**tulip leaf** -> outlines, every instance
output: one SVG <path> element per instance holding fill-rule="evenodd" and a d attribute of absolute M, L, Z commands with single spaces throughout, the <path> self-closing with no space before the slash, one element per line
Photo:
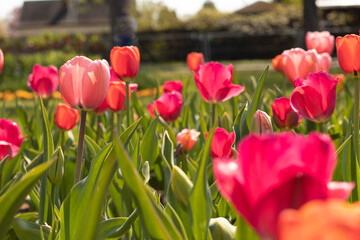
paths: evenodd
<path fill-rule="evenodd" d="M 138 120 L 133 123 L 123 132 L 122 133 L 120 137 L 121 142 L 123 143 L 125 148 L 127 147 L 128 143 L 129 143 L 131 138 L 135 132 L 138 127 L 140 122 L 141 122 L 142 118 L 141 116 Z"/>
<path fill-rule="evenodd" d="M 131 229 L 131 226 L 137 218 L 138 216 L 138 211 L 134 210 L 129 217 L 122 217 L 112 218 L 101 223 L 101 235 L 105 238 L 119 238 Z"/>
<path fill-rule="evenodd" d="M 132 194 L 139 212 L 141 222 L 147 231 L 151 238 L 156 239 L 183 239 L 183 238 L 177 229 L 169 216 L 160 208 L 151 192 L 144 183 L 141 177 L 133 165 L 132 162 L 119 142 L 115 138 L 115 148 L 118 160 L 119 165 L 121 169 L 125 182 Z"/>
<path fill-rule="evenodd" d="M 215 131 L 215 127 L 213 127 L 208 136 L 199 161 L 199 165 L 197 170 L 197 174 L 194 182 L 194 186 L 191 192 L 189 200 L 190 206 L 190 213 L 192 229 L 194 239 L 207 239 L 208 235 L 208 229 L 210 217 L 211 217 L 212 205 L 211 195 L 208 182 L 207 172 L 207 168 L 210 150 L 211 142 Z"/>
<path fill-rule="evenodd" d="M 18 98 L 16 98 L 16 110 L 18 118 L 21 124 L 23 130 L 27 131 L 28 129 L 28 124 L 27 119 L 28 119 L 25 111 Z"/>
<path fill-rule="evenodd" d="M 269 67 L 268 65 L 266 68 L 259 79 L 257 84 L 255 90 L 252 100 L 248 107 L 242 115 L 241 118 L 241 127 L 241 137 L 242 137 L 246 136 L 249 132 L 250 127 L 252 119 L 254 114 L 258 108 L 261 101 L 260 100 L 262 90 L 264 83 Z"/>
<path fill-rule="evenodd" d="M 160 117 L 159 119 L 158 117 L 159 121 L 163 127 L 164 127 L 168 134 L 169 138 L 172 142 L 174 145 L 176 142 L 176 138 L 175 133 L 174 133 L 172 128 Z"/>
<path fill-rule="evenodd" d="M 170 186 L 171 178 L 171 169 L 174 164 L 174 149 L 173 144 L 170 139 L 167 131 L 165 131 L 163 135 L 163 139 L 161 151 L 161 155 L 163 160 L 164 170 L 164 187 L 165 195 L 166 197 Z"/>
<path fill-rule="evenodd" d="M 112 144 L 108 144 L 99 152 L 92 161 L 91 167 L 88 176 L 75 185 L 65 199 L 60 210 L 60 240 L 75 239 L 95 239 L 99 225 L 100 216 L 104 197 L 116 169 L 116 162 L 113 157 L 109 157 L 109 156 L 113 149 Z"/>
<path fill-rule="evenodd" d="M 0 240 L 4 236 L 12 222 L 13 217 L 18 211 L 18 210 L 23 203 L 26 197 L 29 193 L 36 182 L 55 162 L 53 161 L 49 161 L 34 168 L 26 173 L 3 194 L 0 198 L 0 204 L 2 211 L 0 211 Z"/>
<path fill-rule="evenodd" d="M 39 239 L 41 239 L 41 225 L 36 223 L 32 222 L 19 218 L 15 218 L 13 223 L 12 226 L 19 240 Z M 46 228 L 42 230 L 45 237 L 48 238 L 50 231 Z"/>
<path fill-rule="evenodd" d="M 346 136 L 346 138 L 343 142 L 338 148 L 336 152 L 336 155 L 339 156 L 339 155 L 347 144 L 348 143 L 349 143 L 352 137 L 352 135 L 348 136 Z"/>
<path fill-rule="evenodd" d="M 244 113 L 244 112 L 247 107 L 247 103 L 245 103 L 238 112 L 238 113 L 234 121 L 233 125 L 233 129 L 235 133 L 235 147 L 236 145 L 239 141 L 241 137 L 240 130 L 241 130 L 240 127 L 240 122 L 241 118 Z"/>
<path fill-rule="evenodd" d="M 144 135 L 141 143 L 140 150 L 142 157 L 145 161 L 149 161 L 150 165 L 154 165 L 153 164 L 157 158 L 159 153 L 158 138 L 156 131 L 157 130 L 158 118 L 155 118 L 150 125 Z"/>

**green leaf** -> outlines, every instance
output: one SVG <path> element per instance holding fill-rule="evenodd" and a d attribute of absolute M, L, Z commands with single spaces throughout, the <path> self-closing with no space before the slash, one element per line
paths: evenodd
<path fill-rule="evenodd" d="M 161 155 L 163 160 L 164 170 L 164 185 L 165 195 L 166 197 L 170 186 L 171 178 L 171 169 L 174 164 L 174 150 L 172 141 L 171 141 L 167 131 L 165 131 L 163 137 L 163 139 L 161 151 Z"/>
<path fill-rule="evenodd" d="M 246 110 L 242 115 L 241 120 L 241 137 L 242 137 L 246 136 L 249 132 L 250 127 L 253 116 L 255 112 L 258 108 L 260 103 L 261 98 L 261 94 L 264 82 L 265 79 L 269 68 L 269 66 L 266 67 L 266 68 L 259 79 L 251 102 L 249 106 Z"/>
<path fill-rule="evenodd" d="M 60 211 L 60 240 L 75 239 L 95 239 L 97 235 L 97 231 L 99 226 L 100 215 L 102 208 L 102 203 L 107 189 L 116 169 L 116 161 L 109 156 L 112 150 L 112 144 L 108 144 L 100 151 L 92 161 L 91 167 L 88 176 L 75 185 L 62 204 Z"/>
<path fill-rule="evenodd" d="M 190 210 L 191 222 L 193 234 L 194 239 L 207 239 L 208 235 L 208 229 L 210 217 L 211 217 L 212 205 L 211 195 L 208 183 L 207 172 L 207 168 L 208 162 L 211 143 L 213 135 L 215 130 L 215 125 L 210 132 L 205 143 L 199 163 L 196 177 L 194 182 L 194 186 L 190 195 L 189 201 L 190 205 Z"/>
<path fill-rule="evenodd" d="M 137 207 L 140 214 L 142 223 L 144 227 L 145 227 L 151 238 L 156 239 L 183 239 L 183 238 L 175 226 L 171 219 L 159 206 L 156 201 L 154 197 L 150 191 L 144 183 L 141 177 L 133 165 L 132 162 L 119 142 L 115 138 L 115 148 L 118 161 L 120 167 L 126 184 L 131 191 Z"/>
<path fill-rule="evenodd" d="M 12 185 L 0 198 L 0 204 L 2 211 L 0 211 L 0 240 L 4 236 L 12 222 L 13 217 L 17 212 L 20 207 L 36 182 L 55 162 L 53 160 L 48 162 L 40 165 L 31 170 L 21 177 L 19 181 Z"/>
<path fill-rule="evenodd" d="M 110 219 L 102 222 L 101 225 L 101 236 L 105 238 L 119 238 L 123 235 L 130 230 L 131 226 L 137 218 L 138 216 L 138 211 L 134 210 L 129 217 L 119 217 Z"/>
<path fill-rule="evenodd" d="M 247 107 L 247 103 L 245 103 L 241 108 L 238 113 L 234 121 L 233 126 L 233 131 L 234 129 L 236 139 L 235 140 L 235 145 L 236 147 L 236 143 L 241 139 L 240 128 L 240 121 L 242 116 L 244 112 Z"/>
<path fill-rule="evenodd" d="M 155 118 L 150 125 L 145 133 L 141 143 L 140 150 L 142 157 L 145 161 L 149 161 L 150 165 L 154 163 L 158 156 L 159 152 L 158 139 L 156 131 L 157 128 L 158 118 Z"/>
<path fill-rule="evenodd" d="M 349 143 L 352 137 L 352 135 L 348 136 L 347 136 L 345 140 L 343 142 L 339 147 L 336 152 L 336 155 L 339 156 L 339 155 L 347 144 L 348 143 Z"/>
<path fill-rule="evenodd" d="M 125 148 L 127 147 L 128 143 L 129 143 L 131 138 L 135 132 L 138 127 L 140 122 L 141 122 L 142 118 L 141 116 L 138 120 L 133 123 L 121 134 L 120 139 L 122 143 L 123 143 Z"/>
<path fill-rule="evenodd" d="M 23 130 L 24 129 L 26 132 L 28 129 L 28 125 L 26 112 L 22 106 L 18 98 L 16 98 L 16 110 L 18 118 L 21 124 Z"/>
<path fill-rule="evenodd" d="M 33 222 L 27 221 L 23 219 L 19 218 L 15 218 L 13 223 L 12 226 L 19 240 L 39 239 L 41 239 L 41 235 L 40 228 L 41 230 L 41 225 Z M 43 230 L 44 235 L 47 239 L 50 232 L 49 229 L 45 228 Z"/>

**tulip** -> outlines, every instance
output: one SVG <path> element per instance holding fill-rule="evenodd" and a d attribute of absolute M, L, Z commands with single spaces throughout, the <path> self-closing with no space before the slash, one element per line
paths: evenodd
<path fill-rule="evenodd" d="M 278 72 L 282 72 L 284 71 L 283 68 L 282 58 L 282 54 L 277 55 L 275 58 L 272 59 L 272 65 L 274 70 Z"/>
<path fill-rule="evenodd" d="M 319 53 L 327 53 L 330 55 L 332 54 L 334 47 L 334 36 L 330 34 L 331 33 L 327 31 L 323 31 L 321 32 L 316 31 L 314 32 L 307 32 L 305 38 L 307 49 L 314 49 Z"/>
<path fill-rule="evenodd" d="M 323 54 L 318 54 L 319 68 L 319 70 L 322 70 L 327 72 L 329 71 L 331 66 L 332 60 L 331 56 L 327 53 L 321 53 Z"/>
<path fill-rule="evenodd" d="M 125 82 L 115 81 L 111 82 L 110 82 L 108 91 L 106 97 L 106 101 L 109 108 L 113 111 L 117 112 L 122 110 L 122 109 L 126 110 L 126 104 L 124 104 L 124 102 L 126 95 L 126 87 Z M 130 96 L 131 98 L 131 94 L 130 92 Z"/>
<path fill-rule="evenodd" d="M 78 111 L 79 110 L 68 107 L 66 104 L 60 103 L 57 106 L 55 114 L 55 124 L 61 129 L 65 130 L 69 130 L 73 128 L 79 121 L 80 116 Z"/>
<path fill-rule="evenodd" d="M 274 100 L 273 104 L 271 106 L 271 110 L 273 118 L 273 120 L 276 126 L 280 129 L 292 129 L 298 126 L 302 119 L 302 117 L 294 111 L 291 107 L 290 100 L 289 98 L 282 97 Z"/>
<path fill-rule="evenodd" d="M 337 54 L 338 60 L 340 67 L 344 73 L 348 73 L 359 72 L 360 70 L 360 37 L 356 35 L 352 34 L 350 35 L 346 35 L 343 37 L 337 37 L 336 40 L 336 44 Z"/>
<path fill-rule="evenodd" d="M 332 74 L 333 78 L 337 80 L 337 85 L 338 91 L 342 91 L 344 89 L 345 81 L 346 83 L 346 78 L 344 74 Z"/>
<path fill-rule="evenodd" d="M 0 73 L 1 75 L 4 63 L 4 55 L 2 49 L 0 49 Z"/>
<path fill-rule="evenodd" d="M 187 64 L 189 69 L 194 72 L 197 71 L 198 67 L 205 62 L 204 57 L 202 53 L 192 52 L 187 55 Z"/>
<path fill-rule="evenodd" d="M 195 75 L 195 81 L 202 97 L 206 101 L 212 104 L 225 101 L 231 98 L 239 95 L 245 89 L 243 86 L 232 84 L 233 72 L 233 67 L 231 63 L 226 67 L 219 63 L 215 62 L 210 62 L 199 66 L 198 70 Z"/>
<path fill-rule="evenodd" d="M 191 150 L 197 141 L 197 139 L 200 134 L 200 132 L 199 132 L 194 129 L 183 129 L 182 131 L 177 134 L 176 139 L 177 143 L 181 144 L 183 149 L 188 151 Z"/>
<path fill-rule="evenodd" d="M 254 114 L 251 122 L 250 131 L 251 133 L 255 133 L 262 134 L 269 133 L 273 132 L 270 116 L 265 112 L 260 110 L 257 110 Z"/>
<path fill-rule="evenodd" d="M 63 99 L 70 107 L 78 109 L 91 110 L 99 106 L 105 98 L 109 84 L 110 76 L 108 64 L 106 60 L 97 60 L 93 61 L 85 57 L 81 56 L 81 57 L 78 56 L 68 61 L 61 67 L 59 72 L 60 80 L 60 91 Z"/>
<path fill-rule="evenodd" d="M 1 120 L 0 118 L 0 161 L 2 161 L 7 155 L 9 160 L 10 159 L 16 156 L 18 152 L 24 138 L 20 136 L 21 132 L 19 127 L 16 123 L 16 122 L 2 118 Z"/>
<path fill-rule="evenodd" d="M 360 235 L 360 206 L 359 202 L 352 204 L 335 199 L 325 201 L 321 200 L 315 200 L 305 204 L 298 210 L 289 209 L 285 210 L 280 214 L 279 221 L 279 240 L 340 240 L 338 239 L 347 240 L 358 240 Z"/>
<path fill-rule="evenodd" d="M 149 104 L 148 106 L 148 110 L 150 114 L 153 118 L 155 118 L 154 111 L 155 109 L 159 114 L 166 122 L 170 122 L 174 121 L 179 117 L 183 103 L 182 97 L 181 93 L 174 91 L 170 93 L 163 93 L 153 104 Z"/>
<path fill-rule="evenodd" d="M 110 54 L 110 58 L 111 64 L 117 77 L 126 82 L 130 81 L 137 76 L 138 71 L 140 62 L 140 54 L 138 48 L 135 46 L 129 46 L 121 47 L 115 46 L 117 47 L 113 47 Z"/>
<path fill-rule="evenodd" d="M 349 183 L 336 183 L 330 182 L 336 165 L 336 150 L 330 136 L 317 133 L 311 133 L 307 136 L 297 135 L 290 132 L 284 132 L 279 134 L 250 135 L 244 138 L 237 148 L 238 155 L 235 161 L 230 158 L 215 158 L 213 162 L 214 175 L 218 189 L 224 198 L 231 202 L 235 208 L 256 231 L 262 239 L 275 239 L 277 235 L 277 223 L 280 212 L 285 209 L 290 208 L 297 209 L 305 203 L 313 199 L 342 198 L 347 198 L 355 184 Z"/>
<path fill-rule="evenodd" d="M 318 56 L 315 50 L 310 50 L 306 51 L 300 48 L 294 48 L 289 50 L 285 50 L 282 54 L 283 63 L 283 67 L 285 75 L 290 83 L 294 83 L 295 80 L 300 77 L 302 78 L 306 78 L 308 74 L 315 72 L 320 70 Z"/>
<path fill-rule="evenodd" d="M 232 146 L 235 140 L 235 136 L 234 132 L 228 133 L 225 129 L 218 127 L 215 130 L 213 138 L 211 144 L 211 151 L 210 153 L 213 158 L 228 158 L 233 157 L 233 155 Z M 207 134 L 204 135 L 207 137 Z"/>
<path fill-rule="evenodd" d="M 163 86 L 164 93 L 165 92 L 169 92 L 169 93 L 173 91 L 177 91 L 181 93 L 183 88 L 183 86 L 182 81 L 178 80 L 180 81 L 173 80 L 175 81 L 166 81 Z"/>
<path fill-rule="evenodd" d="M 335 108 L 336 100 L 336 91 L 337 81 L 329 74 L 321 70 L 320 72 L 308 75 L 307 79 L 298 78 L 295 82 L 295 88 L 292 93 L 290 99 L 290 103 L 293 110 L 304 118 L 318 123 L 327 121 L 333 113 Z"/>
<path fill-rule="evenodd" d="M 29 87 L 41 97 L 46 98 L 50 97 L 53 92 L 55 92 L 59 84 L 58 69 L 54 66 L 45 67 L 37 64 L 35 64 L 33 68 L 33 72 L 29 75 L 27 83 Z"/>

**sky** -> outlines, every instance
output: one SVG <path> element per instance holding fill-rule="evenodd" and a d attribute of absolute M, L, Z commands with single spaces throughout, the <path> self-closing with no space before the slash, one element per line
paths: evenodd
<path fill-rule="evenodd" d="M 150 0 L 156 2 L 162 2 L 171 9 L 176 11 L 176 12 L 179 17 L 183 17 L 189 15 L 195 14 L 199 10 L 200 10 L 205 0 Z M 231 12 L 239 9 L 252 3 L 257 0 L 212 0 L 216 7 L 218 9 L 223 12 Z M 0 0 L 0 19 L 5 19 L 13 9 L 17 7 L 22 6 L 24 0 Z M 136 0 L 139 2 L 145 2 L 148 0 Z M 271 1 L 269 0 L 262 0 L 265 1 Z"/>

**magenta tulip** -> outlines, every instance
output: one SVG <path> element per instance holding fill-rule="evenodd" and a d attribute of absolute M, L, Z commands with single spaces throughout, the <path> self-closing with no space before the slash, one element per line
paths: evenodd
<path fill-rule="evenodd" d="M 166 81 L 163 86 L 163 88 L 164 92 L 168 92 L 177 91 L 181 93 L 183 88 L 183 85 L 182 81 L 178 80 L 175 80 L 171 81 Z"/>
<path fill-rule="evenodd" d="M 290 98 L 291 105 L 295 112 L 296 112 L 304 118 L 318 123 L 321 122 L 327 121 L 333 113 L 335 108 L 336 100 L 336 93 L 337 81 L 329 74 L 323 71 L 321 71 L 316 73 L 308 75 L 307 79 L 298 78 L 294 83 L 295 88 Z"/>
<path fill-rule="evenodd" d="M 287 132 L 279 134 L 251 135 L 242 140 L 237 149 L 238 155 L 235 161 L 229 158 L 216 158 L 213 162 L 214 174 L 219 191 L 254 228 L 262 239 L 277 239 L 277 223 L 280 212 L 285 209 L 290 208 L 296 209 L 308 201 L 316 199 L 324 199 L 336 197 L 347 198 L 354 187 L 353 183 L 330 183 L 336 164 L 336 150 L 329 135 L 310 133 L 307 137 Z"/>
<path fill-rule="evenodd" d="M 211 151 L 210 153 L 213 158 L 226 158 L 233 157 L 233 155 L 232 146 L 235 140 L 235 136 L 234 132 L 228 133 L 225 129 L 218 127 L 215 130 L 214 135 L 212 139 L 211 146 Z M 207 138 L 207 134 L 205 134 L 206 136 Z"/>
<path fill-rule="evenodd" d="M 174 91 L 170 93 L 163 93 L 153 104 L 149 104 L 148 106 L 148 110 L 150 114 L 153 118 L 155 117 L 154 113 L 154 109 L 166 122 L 171 122 L 176 120 L 179 116 L 180 115 L 183 103 L 182 97 L 181 93 L 177 92 L 178 91 Z"/>
<path fill-rule="evenodd" d="M 29 75 L 27 83 L 29 87 L 41 97 L 46 98 L 50 97 L 53 92 L 55 92 L 59 84 L 58 69 L 54 66 L 45 67 L 37 64 L 35 64 L 33 68 L 33 72 Z"/>
<path fill-rule="evenodd" d="M 4 55 L 2 50 L 0 47 L 0 73 L 1 75 L 4 63 Z"/>
<path fill-rule="evenodd" d="M 290 104 L 290 99 L 288 98 L 283 97 L 275 99 L 271 106 L 271 110 L 273 118 L 273 120 L 276 126 L 280 129 L 292 129 L 298 126 L 302 119 L 302 117 L 293 110 Z"/>
<path fill-rule="evenodd" d="M 233 72 L 233 66 L 230 64 L 226 67 L 219 63 L 215 62 L 210 62 L 199 66 L 199 67 L 195 75 L 195 81 L 202 97 L 206 101 L 213 104 L 225 101 L 233 97 L 237 96 L 244 91 L 245 88 L 243 86 L 232 84 Z"/>
<path fill-rule="evenodd" d="M 13 121 L 2 118 L 1 120 L 0 118 L 0 161 L 2 161 L 7 155 L 9 160 L 10 159 L 17 155 L 18 152 L 24 138 L 25 137 L 21 137 L 21 133 L 20 129 L 17 124 Z"/>
<path fill-rule="evenodd" d="M 315 49 L 319 54 L 323 53 L 327 53 L 330 55 L 332 54 L 334 47 L 334 36 L 332 35 L 327 31 L 320 32 L 316 31 L 314 32 L 307 32 L 305 38 L 307 49 Z"/>
<path fill-rule="evenodd" d="M 308 74 L 321 70 L 320 68 L 318 56 L 317 52 L 314 50 L 310 50 L 306 51 L 300 48 L 294 48 L 289 50 L 285 50 L 282 54 L 282 60 L 283 68 L 285 75 L 290 83 L 294 83 L 295 80 L 300 77 L 302 78 L 306 78 Z"/>
<path fill-rule="evenodd" d="M 78 109 L 91 110 L 98 107 L 103 101 L 106 95 L 108 89 L 110 77 L 109 66 L 106 60 L 97 60 L 93 61 L 83 56 L 78 56 L 66 62 L 59 70 L 60 82 L 60 91 L 63 99 L 70 107 Z"/>

